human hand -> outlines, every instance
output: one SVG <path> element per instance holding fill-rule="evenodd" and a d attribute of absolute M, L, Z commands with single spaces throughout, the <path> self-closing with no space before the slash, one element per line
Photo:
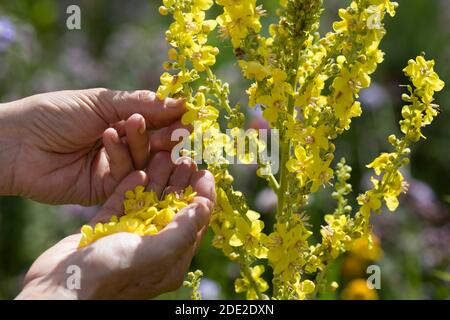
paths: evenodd
<path fill-rule="evenodd" d="M 153 154 L 162 150 L 170 150 L 176 142 L 171 142 L 171 132 L 183 126 L 179 120 L 185 110 L 183 102 L 170 99 L 161 102 L 149 91 L 122 92 L 103 89 L 89 89 L 76 91 L 62 91 L 37 95 L 0 106 L 0 166 L 7 169 L 0 173 L 0 194 L 24 196 L 40 202 L 55 204 L 69 203 L 91 205 L 102 203 L 114 190 L 122 179 L 132 171 L 145 168 L 150 157 L 149 148 Z M 150 135 L 148 130 L 155 130 Z"/>
<path fill-rule="evenodd" d="M 180 287 L 193 256 L 201 240 L 206 232 L 215 196 L 213 175 L 207 171 L 197 171 L 195 164 L 186 160 L 177 166 L 165 164 L 170 162 L 170 153 L 164 152 L 156 155 L 150 163 L 147 172 L 135 171 L 126 177 L 120 184 L 91 223 L 106 222 L 114 215 L 123 211 L 124 193 L 138 185 L 147 185 L 147 189 L 153 190 L 160 196 L 165 192 L 174 192 L 183 190 L 190 184 L 197 193 L 194 202 L 178 213 L 170 224 L 155 236 L 140 236 L 128 233 L 119 233 L 102 238 L 86 247 L 78 249 L 81 233 L 67 237 L 48 250 L 35 261 L 25 278 L 23 290 L 16 299 L 148 299 Z M 77 266 L 81 269 L 80 290 L 70 290 L 67 285 L 69 266 Z"/>

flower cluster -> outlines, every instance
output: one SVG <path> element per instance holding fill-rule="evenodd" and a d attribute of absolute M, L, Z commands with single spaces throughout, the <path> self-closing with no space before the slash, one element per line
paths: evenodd
<path fill-rule="evenodd" d="M 397 3 L 387 0 L 353 0 L 347 8 L 339 10 L 340 20 L 335 22 L 331 31 L 323 35 L 318 32 L 323 0 L 281 0 L 277 12 L 278 22 L 270 25 L 265 33 L 260 20 L 266 13 L 256 0 L 215 0 L 216 5 L 223 10 L 216 18 L 207 18 L 214 0 L 164 0 L 159 13 L 172 16 L 173 20 L 165 36 L 171 47 L 157 94 L 160 98 L 181 97 L 186 101 L 187 111 L 181 122 L 195 126 L 190 142 L 199 135 L 203 136 L 201 148 L 192 151 L 191 156 L 202 158 L 216 178 L 217 203 L 210 223 L 214 235 L 212 244 L 240 267 L 240 276 L 235 282 L 235 292 L 246 294 L 247 299 L 267 299 L 270 285 L 267 279 L 272 278 L 272 299 L 306 299 L 339 288 L 335 281 L 329 282 L 328 269 L 339 256 L 363 243 L 373 248 L 369 219 L 372 212 L 381 212 L 383 201 L 390 211 L 398 207 L 398 196 L 408 188 L 400 169 L 402 165 L 408 164 L 409 145 L 423 137 L 422 128 L 430 123 L 439 111 L 433 102 L 434 93 L 441 90 L 444 84 L 433 70 L 434 62 L 425 60 L 422 56 L 410 61 L 404 71 L 413 84 L 402 99 L 409 104 L 403 107 L 400 127 L 404 137 L 390 136 L 388 140 L 395 150 L 378 156 L 368 167 L 374 169 L 373 188 L 357 197 L 359 208 L 354 215 L 348 201 L 352 188 L 349 182 L 351 169 L 343 159 L 334 166 L 335 146 L 332 141 L 350 127 L 353 119 L 361 115 L 363 108 L 358 100 L 360 91 L 370 86 L 371 76 L 384 58 L 379 46 L 386 32 L 383 22 L 386 16 L 394 16 Z M 266 169 L 271 165 L 256 152 L 239 153 L 235 144 L 223 131 L 223 124 L 239 139 L 246 120 L 238 105 L 229 101 L 230 87 L 214 75 L 213 68 L 220 50 L 208 44 L 208 36 L 217 26 L 223 38 L 229 38 L 243 76 L 252 82 L 247 91 L 250 107 L 260 108 L 271 129 L 277 129 L 280 137 L 280 171 L 277 176 Z M 191 189 L 181 199 L 173 197 L 159 202 L 153 195 L 137 190 L 125 201 L 126 215 L 94 228 L 83 227 L 84 245 L 118 228 L 147 235 L 159 231 L 157 217 L 166 224 L 181 207 L 188 205 Z M 243 194 L 233 188 L 233 178 L 228 171 L 229 162 L 223 155 L 223 149 L 230 155 L 240 157 L 243 162 L 257 158 L 259 167 L 257 174 L 266 180 L 278 198 L 273 225 L 265 225 L 259 213 L 250 209 Z M 327 214 L 321 228 L 313 228 L 308 221 L 307 205 L 311 194 L 323 187 L 329 187 L 334 181 L 334 191 L 330 194 L 337 203 L 335 210 Z M 257 142 L 258 149 L 265 147 L 256 133 L 246 137 Z M 359 292 L 361 285 L 358 281 L 345 292 Z M 191 288 L 198 288 L 198 281 L 191 277 Z M 273 276 L 267 277 L 266 270 L 273 270 Z M 317 237 L 313 237 L 313 230 L 319 230 Z M 151 217 L 150 224 L 144 224 Z"/>
<path fill-rule="evenodd" d="M 394 135 L 389 136 L 388 141 L 395 150 L 390 153 L 383 153 L 366 166 L 373 169 L 376 176 L 370 177 L 374 187 L 358 197 L 358 202 L 361 206 L 357 216 L 358 221 L 364 228 L 365 233 L 369 226 L 369 215 L 371 211 L 379 212 L 383 200 L 390 211 L 394 211 L 399 205 L 398 197 L 403 192 L 407 191 L 408 185 L 399 169 L 409 163 L 410 145 L 423 137 L 421 129 L 431 123 L 433 119 L 438 113 L 438 106 L 433 104 L 435 92 L 441 91 L 444 86 L 444 82 L 439 77 L 434 70 L 434 66 L 435 62 L 433 60 L 427 61 L 423 56 L 419 56 L 414 60 L 410 60 L 407 67 L 403 70 L 406 76 L 408 76 L 414 87 L 407 85 L 408 94 L 403 94 L 402 98 L 407 104 L 402 109 L 402 119 L 400 123 L 401 132 L 405 135 L 399 138 Z"/>
<path fill-rule="evenodd" d="M 187 280 L 183 282 L 183 286 L 192 290 L 191 295 L 191 299 L 194 300 L 201 300 L 202 296 L 200 290 L 200 282 L 203 275 L 203 273 L 201 270 L 197 270 L 194 272 L 189 272 L 187 276 Z"/>
<path fill-rule="evenodd" d="M 163 74 L 158 92 L 160 96 L 182 96 L 186 99 L 188 111 L 183 118 L 183 124 L 201 123 L 201 134 L 209 132 L 203 142 L 203 158 L 216 177 L 217 203 L 211 223 L 214 234 L 213 245 L 241 267 L 241 277 L 235 281 L 235 291 L 245 293 L 248 299 L 264 299 L 269 286 L 263 276 L 265 269 L 260 260 L 267 259 L 273 272 L 273 298 L 302 299 L 313 297 L 320 292 L 335 290 L 339 286 L 335 282 L 327 283 L 326 276 L 328 267 L 338 256 L 352 248 L 362 238 L 371 245 L 369 221 L 370 212 L 379 212 L 383 200 L 391 211 L 397 207 L 399 194 L 407 188 L 398 167 L 406 163 L 409 143 L 417 140 L 424 125 L 429 124 L 437 113 L 432 96 L 444 86 L 432 69 L 433 64 L 420 57 L 405 69 L 417 89 L 409 88 L 410 94 L 402 97 L 411 104 L 403 109 L 401 127 L 406 139 L 388 138 L 397 150 L 392 154 L 383 154 L 370 165 L 381 178 L 372 178 L 375 188 L 359 196 L 357 201 L 361 206 L 355 217 L 347 199 L 352 190 L 349 180 L 351 169 L 342 159 L 332 170 L 335 148 L 332 141 L 350 127 L 352 119 L 363 114 L 358 97 L 361 90 L 370 86 L 372 74 L 383 60 L 383 52 L 378 48 L 386 32 L 383 22 L 386 15 L 394 16 L 397 3 L 387 0 L 353 0 L 346 9 L 339 10 L 340 20 L 333 24 L 333 30 L 322 36 L 318 33 L 320 16 L 323 10 L 322 0 L 282 0 L 277 13 L 280 22 L 270 25 L 267 36 L 262 36 L 261 19 L 266 13 L 254 0 L 215 0 L 224 10 L 216 19 L 221 35 L 230 40 L 244 77 L 253 82 L 247 90 L 250 106 L 261 108 L 263 116 L 272 128 L 280 131 L 281 172 L 277 176 L 257 170 L 257 174 L 266 180 L 278 196 L 275 225 L 269 227 L 264 225 L 259 214 L 248 207 L 244 195 L 232 187 L 233 178 L 227 171 L 228 164 L 219 151 L 223 149 L 234 155 L 237 150 L 222 133 L 218 120 L 225 111 L 228 128 L 243 128 L 244 118 L 237 105 L 233 107 L 228 98 L 230 86 L 216 78 L 212 70 L 218 51 L 208 47 L 204 41 L 217 23 L 205 19 L 204 12 L 212 5 L 212 1 L 183 0 L 179 1 L 164 1 L 163 14 L 172 13 L 175 21 L 168 30 L 167 39 L 172 46 L 168 54 L 170 61 L 164 65 L 174 71 L 175 75 Z M 335 211 L 327 215 L 320 232 L 321 242 L 311 243 L 312 230 L 307 222 L 308 216 L 304 211 L 310 195 L 321 187 L 331 185 L 333 177 L 337 179 L 332 197 L 338 202 Z M 265 159 L 258 159 L 259 168 L 268 168 Z M 203 62 L 198 61 L 199 53 L 204 48 Z"/>
<path fill-rule="evenodd" d="M 163 229 L 173 218 L 179 211 L 191 203 L 196 194 L 189 185 L 183 192 L 178 194 L 172 193 L 168 194 L 160 201 L 154 191 L 146 192 L 143 186 L 137 186 L 134 191 L 129 191 L 125 194 L 124 207 L 124 215 L 120 216 L 113 216 L 108 223 L 98 223 L 93 227 L 90 225 L 84 225 L 81 230 L 82 236 L 79 247 L 83 247 L 103 237 L 113 234 L 123 232 L 133 233 L 141 236 L 154 235 Z"/>

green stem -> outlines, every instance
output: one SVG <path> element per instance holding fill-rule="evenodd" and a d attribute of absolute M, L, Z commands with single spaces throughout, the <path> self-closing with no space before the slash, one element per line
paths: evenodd
<path fill-rule="evenodd" d="M 241 261 L 240 266 L 241 269 L 243 273 L 249 282 L 249 283 L 251 287 L 255 292 L 259 300 L 263 300 L 264 298 L 262 294 L 259 289 L 258 285 L 257 284 L 253 278 L 250 270 L 249 264 L 244 261 Z M 241 253 L 244 250 L 240 250 L 240 255 Z"/>
<path fill-rule="evenodd" d="M 207 76 L 211 82 L 212 82 L 214 87 L 213 88 L 217 97 L 219 98 L 219 102 L 221 107 L 230 115 L 232 114 L 232 109 L 227 98 L 225 94 L 221 93 L 224 92 L 217 81 L 215 76 L 210 68 L 207 68 L 206 71 Z"/>
<path fill-rule="evenodd" d="M 273 174 L 270 174 L 266 176 L 267 181 L 268 181 L 270 186 L 274 191 L 274 192 L 278 194 L 280 187 L 280 186 L 278 182 Z"/>
<path fill-rule="evenodd" d="M 280 186 L 277 195 L 278 199 L 277 210 L 277 218 L 282 216 L 283 214 L 285 200 L 285 196 L 287 192 L 288 185 L 288 181 L 287 176 L 288 172 L 286 164 L 290 157 L 291 145 L 291 140 L 286 141 L 284 136 L 281 146 L 280 181 Z M 295 91 L 297 84 L 297 72 L 299 60 L 299 55 L 297 51 L 293 58 L 294 63 L 295 67 L 294 69 L 296 73 L 292 77 L 291 84 Z M 293 118 L 295 100 L 292 94 L 288 99 L 287 113 L 289 117 Z"/>
<path fill-rule="evenodd" d="M 322 285 L 328 270 L 327 266 L 326 268 L 325 266 L 324 269 L 319 272 L 316 277 L 316 285 L 314 291 L 311 295 L 311 296 L 315 298 L 320 291 L 320 289 Z M 328 265 L 328 260 L 327 263 Z"/>
<path fill-rule="evenodd" d="M 380 192 L 383 193 L 386 186 L 390 181 L 389 181 L 391 177 L 395 170 L 397 170 L 400 166 L 400 161 L 401 155 L 408 144 L 406 140 L 406 138 L 404 138 L 401 143 L 401 144 L 398 149 L 396 156 L 396 157 L 393 162 L 394 162 L 394 170 L 388 172 L 388 174 L 384 182 L 380 187 Z"/>

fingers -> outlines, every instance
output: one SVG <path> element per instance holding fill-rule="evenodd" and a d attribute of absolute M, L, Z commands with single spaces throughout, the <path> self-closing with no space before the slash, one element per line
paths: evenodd
<path fill-rule="evenodd" d="M 103 143 L 105 147 L 106 152 L 109 158 L 110 172 L 115 181 L 119 182 L 120 181 L 133 170 L 133 163 L 131 158 L 127 147 L 121 140 L 116 130 L 112 128 L 108 128 L 103 134 Z"/>
<path fill-rule="evenodd" d="M 211 209 L 215 202 L 216 198 L 215 185 L 215 181 L 214 177 L 211 172 L 205 170 L 201 170 L 194 173 L 191 177 L 190 185 L 192 185 L 193 189 L 197 194 L 195 201 L 200 203 L 200 202 L 206 205 Z"/>
<path fill-rule="evenodd" d="M 168 187 L 164 191 L 165 194 L 172 193 L 177 193 L 182 191 L 187 188 L 190 183 L 191 178 L 193 174 L 197 171 L 197 166 L 194 161 L 190 158 L 186 157 L 181 157 L 183 158 L 179 158 L 173 171 L 168 183 Z"/>
<path fill-rule="evenodd" d="M 134 168 L 138 170 L 144 169 L 147 166 L 149 154 L 149 136 L 146 130 L 146 126 L 145 119 L 139 114 L 134 114 L 126 121 L 125 128 L 128 146 L 129 151 L 133 160 Z"/>
<path fill-rule="evenodd" d="M 159 152 L 153 156 L 148 167 L 146 171 L 149 179 L 149 183 L 146 189 L 148 191 L 154 191 L 160 198 L 168 183 L 173 170 L 175 166 L 171 159 L 171 156 L 169 152 Z"/>
<path fill-rule="evenodd" d="M 192 131 L 192 126 L 185 126 L 181 124 L 181 121 L 177 121 L 167 127 L 162 128 L 156 131 L 151 134 L 150 141 L 152 152 L 165 151 L 171 151 L 173 147 L 179 143 L 179 141 L 172 141 L 172 133 L 176 130 L 180 129 L 182 130 L 186 130 L 186 135 Z"/>
<path fill-rule="evenodd" d="M 168 188 L 184 188 L 190 183 L 197 194 L 192 204 L 181 210 L 170 224 L 157 235 L 161 239 L 157 241 L 166 241 L 167 248 L 174 254 L 179 254 L 188 252 L 191 258 L 197 249 L 206 233 L 210 218 L 210 215 L 214 205 L 216 195 L 214 177 L 208 170 L 196 171 L 195 163 L 191 159 L 183 158 L 181 163 L 175 168 L 169 182 L 172 185 Z"/>
<path fill-rule="evenodd" d="M 94 225 L 99 222 L 104 223 L 109 222 L 110 218 L 115 215 L 121 215 L 123 212 L 123 202 L 125 199 L 125 193 L 130 190 L 133 190 L 136 186 L 141 185 L 145 186 L 148 182 L 148 178 L 146 173 L 142 171 L 134 171 L 127 176 L 116 188 L 114 192 L 108 199 L 99 212 L 90 222 L 90 224 Z"/>
<path fill-rule="evenodd" d="M 180 211 L 174 218 L 161 232 L 154 237 L 156 241 L 163 244 L 170 254 L 177 255 L 186 253 L 186 251 L 191 252 L 198 239 L 198 236 L 202 229 L 206 227 L 209 223 L 211 210 L 206 206 L 200 203 L 193 203 Z"/>
<path fill-rule="evenodd" d="M 112 125 L 112 127 L 115 131 L 115 133 L 109 129 L 107 136 L 113 136 L 114 139 L 118 134 L 122 143 L 128 145 L 128 150 L 122 146 L 121 150 L 121 160 L 123 157 L 125 151 L 129 151 L 134 169 L 141 170 L 147 166 L 150 152 L 149 153 L 150 148 L 153 154 L 162 151 L 171 151 L 174 146 L 180 142 L 178 141 L 172 141 L 172 133 L 177 129 L 185 130 L 187 135 L 192 130 L 191 126 L 183 126 L 179 120 L 167 127 L 162 128 L 155 131 L 150 134 L 146 131 L 146 125 L 145 120 L 140 114 L 134 114 L 125 121 L 118 122 Z M 120 177 L 119 182 L 124 176 L 119 173 L 114 175 L 114 178 Z M 115 146 L 111 142 L 108 147 Z M 127 159 L 126 163 L 128 166 L 129 162 Z M 108 148 L 108 155 L 111 156 Z M 128 170 L 126 174 L 130 172 L 132 170 Z M 108 142 L 115 141 L 110 139 Z"/>
<path fill-rule="evenodd" d="M 90 95 L 97 96 L 93 100 L 98 102 L 96 106 L 105 121 L 112 124 L 127 119 L 135 113 L 143 115 L 149 128 L 154 129 L 165 127 L 180 119 L 186 110 L 183 101 L 171 99 L 159 100 L 153 92 L 145 90 L 132 91 L 118 91 L 106 89 L 91 89 Z"/>

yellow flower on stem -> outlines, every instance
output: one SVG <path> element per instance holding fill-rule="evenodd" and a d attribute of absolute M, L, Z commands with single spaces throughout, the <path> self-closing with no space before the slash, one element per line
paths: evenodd
<path fill-rule="evenodd" d="M 219 52 L 219 51 L 216 47 L 210 46 L 202 46 L 199 51 L 193 53 L 192 58 L 192 62 L 194 67 L 198 72 L 202 72 L 206 70 L 206 68 L 215 64 L 216 62 L 216 56 Z"/>
<path fill-rule="evenodd" d="M 249 210 L 246 215 L 247 219 L 241 217 L 237 217 L 235 222 L 236 226 L 235 232 L 229 240 L 229 244 L 234 247 L 241 247 L 248 252 L 254 256 L 258 258 L 262 259 L 267 257 L 267 249 L 261 244 L 261 240 L 263 240 L 263 235 L 262 231 L 264 227 L 264 222 L 259 219 L 259 213 Z"/>
<path fill-rule="evenodd" d="M 289 159 L 286 164 L 286 166 L 289 172 L 296 173 L 296 176 L 301 186 L 305 186 L 307 177 L 306 171 L 312 161 L 312 157 L 307 155 L 305 148 L 300 145 L 296 145 L 294 151 L 295 155 L 295 159 Z"/>
<path fill-rule="evenodd" d="M 181 71 L 176 75 L 172 75 L 167 72 L 162 75 L 160 79 L 161 80 L 161 84 L 157 91 L 158 98 L 162 100 L 170 96 L 172 96 L 179 92 L 183 89 L 183 85 L 191 80 L 191 74 Z"/>
<path fill-rule="evenodd" d="M 186 103 L 186 107 L 188 111 L 182 116 L 182 123 L 185 125 L 191 124 L 196 121 L 216 121 L 219 116 L 219 111 L 211 105 L 207 104 L 206 99 L 204 93 L 198 92 L 195 97 L 195 103 Z"/>
<path fill-rule="evenodd" d="M 444 87 L 444 82 L 442 81 L 434 70 L 435 63 L 433 59 L 428 61 L 422 56 L 418 56 L 415 60 L 409 60 L 408 65 L 404 70 L 405 74 L 410 77 L 412 81 L 414 86 L 419 89 L 422 89 L 424 93 L 423 98 L 424 103 L 431 103 L 433 99 L 434 92 L 440 92 Z"/>
<path fill-rule="evenodd" d="M 263 65 L 260 62 L 256 61 L 251 61 L 239 60 L 239 64 L 243 71 L 244 75 L 247 79 L 254 79 L 258 81 L 261 81 L 266 78 L 270 75 L 270 68 Z"/>
<path fill-rule="evenodd" d="M 256 289 L 261 293 L 267 291 L 269 287 L 266 281 L 263 279 L 261 277 L 265 270 L 264 266 L 260 265 L 256 265 L 250 269 L 250 274 L 254 283 L 256 284 L 257 288 L 253 287 L 250 280 L 242 273 L 242 278 L 238 278 L 235 282 L 235 292 L 240 293 L 246 292 L 246 298 L 249 300 L 254 300 L 259 298 L 256 292 Z"/>
<path fill-rule="evenodd" d="M 259 32 L 261 28 L 260 17 L 256 7 L 256 0 L 236 1 L 223 1 L 221 0 L 217 3 L 224 6 L 224 13 L 217 18 L 219 25 L 223 27 L 226 32 L 231 38 L 232 44 L 235 48 L 239 47 L 241 40 L 245 39 L 250 32 Z"/>

